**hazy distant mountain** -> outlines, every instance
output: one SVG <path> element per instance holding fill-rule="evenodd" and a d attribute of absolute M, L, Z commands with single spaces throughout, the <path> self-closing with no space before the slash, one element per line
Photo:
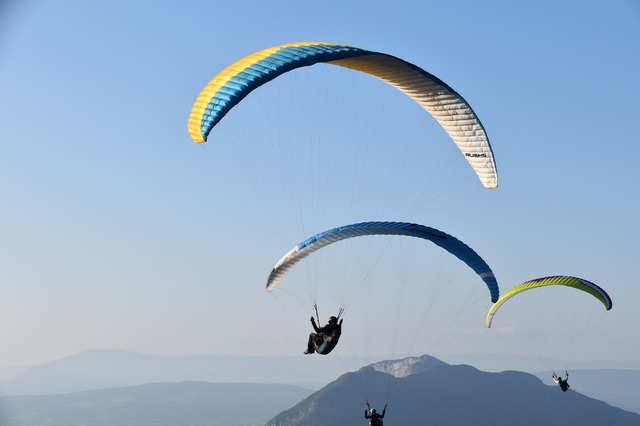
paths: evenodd
<path fill-rule="evenodd" d="M 16 367 L 6 367 L 0 369 L 0 383 L 7 382 L 14 379 L 26 371 L 30 367 L 18 366 Z"/>
<path fill-rule="evenodd" d="M 379 411 L 390 394 L 391 403 L 385 419 L 388 425 L 430 424 L 449 425 L 471 424 L 475 426 L 518 425 L 593 425 L 640 426 L 640 415 L 622 410 L 581 394 L 572 389 L 564 394 L 556 385 L 548 386 L 531 374 L 511 371 L 497 373 L 483 372 L 466 365 L 450 365 L 429 355 L 375 363 L 356 372 L 345 374 L 317 392 L 295 386 L 266 384 L 187 382 L 159 383 L 57 395 L 23 396 L 0 396 L 0 424 L 4 426 L 108 426 L 219 426 L 255 426 L 259 425 L 278 426 L 351 425 L 366 424 L 363 414 L 367 398 Z"/>
<path fill-rule="evenodd" d="M 325 357 L 300 355 L 288 357 L 198 355 L 184 356 L 159 356 L 119 350 L 92 350 L 26 369 L 12 370 L 0 375 L 4 379 L 0 386 L 0 395 L 49 395 L 163 382 L 202 381 L 217 383 L 228 383 L 239 382 L 263 384 L 279 383 L 295 385 L 306 388 L 319 389 L 347 372 L 344 365 L 367 365 L 374 361 L 357 363 L 342 356 L 343 365 L 338 362 L 328 363 Z M 571 377 L 572 390 L 602 400 L 615 406 L 640 413 L 640 370 L 574 370 Z M 373 364 L 378 371 L 392 373 L 398 376 L 403 373 L 391 369 L 407 368 L 413 361 L 420 359 L 414 368 L 425 368 L 425 364 L 447 364 L 435 358 L 426 363 L 424 358 L 413 358 L 404 361 L 405 365 L 395 362 L 381 362 Z M 458 361 L 453 362 L 448 358 L 448 364 L 471 364 L 460 357 Z M 547 373 L 541 373 L 543 383 L 551 384 Z M 525 363 L 521 361 L 512 363 L 517 365 Z M 471 360 L 477 357 L 468 356 Z"/>
<path fill-rule="evenodd" d="M 7 426 L 192 426 L 262 426 L 276 414 L 300 401 L 314 391 L 293 386 L 283 385 L 246 384 L 237 383 L 221 384 L 201 382 L 182 382 L 178 383 L 160 383 L 121 388 L 106 389 L 59 395 L 33 396 L 12 396 L 0 397 L 0 425 Z"/>
<path fill-rule="evenodd" d="M 301 355 L 289 357 L 197 355 L 181 356 L 160 356 L 120 350 L 91 350 L 26 369 L 21 374 L 15 375 L 0 384 L 0 394 L 9 395 L 34 395 L 57 394 L 159 382 L 206 381 L 218 383 L 235 382 L 262 383 L 282 383 L 298 385 L 309 388 L 318 389 L 345 372 L 337 368 L 333 371 L 326 367 L 317 368 L 322 365 L 320 357 L 305 357 Z"/>
<path fill-rule="evenodd" d="M 619 409 L 571 390 L 564 393 L 556 386 L 546 386 L 536 377 L 527 373 L 511 371 L 496 373 L 483 372 L 466 365 L 449 365 L 424 355 L 410 365 L 403 359 L 396 368 L 392 365 L 366 367 L 357 372 L 346 374 L 285 412 L 281 413 L 268 422 L 266 426 L 316 426 L 365 424 L 363 401 L 368 398 L 380 411 L 389 389 L 393 389 L 393 398 L 385 418 L 385 423 L 391 425 L 420 425 L 424 424 L 489 426 L 502 425 L 536 426 L 543 425 L 574 425 L 589 426 L 614 425 L 619 426 L 640 425 L 640 415 Z M 394 371 L 402 371 L 399 378 L 381 371 Z M 367 395 L 363 394 L 362 389 L 369 389 L 371 393 Z"/>
<path fill-rule="evenodd" d="M 547 365 L 565 365 L 567 360 L 546 358 L 542 363 L 540 357 L 516 355 L 482 354 L 443 354 L 434 356 L 450 364 L 463 364 L 472 365 L 481 370 L 491 372 L 497 372 L 509 370 L 529 372 L 529 373 L 536 374 Z M 640 370 L 640 361 L 619 361 L 601 360 L 599 361 L 571 361 L 571 368 L 575 370 L 607 369 L 628 370 Z"/>

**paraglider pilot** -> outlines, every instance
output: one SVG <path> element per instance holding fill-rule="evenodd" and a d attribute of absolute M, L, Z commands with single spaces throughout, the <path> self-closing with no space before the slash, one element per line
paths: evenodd
<path fill-rule="evenodd" d="M 566 392 L 570 386 L 568 383 L 568 378 L 569 376 L 567 371 L 565 371 L 565 377 L 563 378 L 560 377 L 555 374 L 555 371 L 552 375 L 554 382 L 558 384 L 561 388 L 563 392 Z"/>
<path fill-rule="evenodd" d="M 312 316 L 310 320 L 315 331 L 315 333 L 310 333 L 308 341 L 307 348 L 304 352 L 304 354 L 312 354 L 316 352 L 323 355 L 330 353 L 337 344 L 341 334 L 342 318 L 338 323 L 338 318 L 334 316 L 329 317 L 328 324 L 320 328 L 316 324 L 314 317 Z"/>
<path fill-rule="evenodd" d="M 383 426 L 383 419 L 386 411 L 387 405 L 385 404 L 382 414 L 376 412 L 375 408 L 371 408 L 368 401 L 367 403 L 367 410 L 364 411 L 365 418 L 370 420 L 369 425 L 372 426 Z"/>

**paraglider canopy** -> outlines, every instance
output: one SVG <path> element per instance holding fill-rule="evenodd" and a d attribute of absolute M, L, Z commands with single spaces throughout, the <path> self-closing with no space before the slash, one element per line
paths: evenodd
<path fill-rule="evenodd" d="M 497 311 L 506 301 L 519 294 L 529 290 L 550 286 L 554 286 L 559 285 L 577 289 L 591 295 L 597 299 L 605 306 L 606 310 L 612 309 L 612 301 L 608 294 L 599 286 L 587 280 L 581 278 L 569 276 L 550 276 L 531 280 L 518 285 L 510 289 L 497 300 L 491 307 L 486 318 L 486 325 L 490 328 L 492 324 L 493 318 Z"/>
<path fill-rule="evenodd" d="M 456 238 L 439 230 L 414 223 L 398 222 L 363 222 L 335 228 L 317 234 L 300 243 L 293 248 L 280 259 L 270 273 L 266 286 L 267 291 L 273 291 L 287 271 L 300 261 L 314 252 L 328 245 L 350 238 L 375 235 L 392 235 L 416 237 L 430 241 L 462 260 L 480 276 L 487 286 L 490 292 L 492 302 L 496 302 L 499 297 L 499 290 L 497 281 L 491 269 L 483 259 L 472 249 L 464 243 Z"/>
<path fill-rule="evenodd" d="M 298 42 L 271 47 L 247 56 L 230 65 L 213 78 L 200 93 L 195 102 L 188 121 L 188 130 L 193 140 L 198 143 L 205 142 L 213 128 L 230 110 L 255 89 L 285 73 L 295 69 L 320 63 L 336 65 L 368 74 L 377 78 L 404 92 L 435 118 L 459 148 L 484 186 L 489 189 L 497 188 L 498 182 L 497 171 L 491 147 L 483 125 L 465 99 L 444 82 L 416 65 L 391 55 L 340 44 L 320 42 Z"/>

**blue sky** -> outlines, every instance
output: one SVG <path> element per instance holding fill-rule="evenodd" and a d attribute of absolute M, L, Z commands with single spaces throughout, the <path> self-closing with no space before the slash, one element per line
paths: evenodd
<path fill-rule="evenodd" d="M 602 316 L 598 304 L 585 307 L 588 317 L 597 312 L 598 323 L 577 357 L 585 360 L 640 361 L 637 261 L 638 245 L 640 108 L 636 99 L 640 93 L 640 7 L 635 0 L 510 2 L 506 1 L 392 2 L 254 2 L 240 8 L 234 2 L 64 1 L 5 5 L 0 33 L 0 181 L 0 287 L 4 296 L 0 300 L 0 366 L 35 364 L 95 348 L 115 348 L 166 355 L 200 353 L 248 354 L 267 346 L 274 355 L 298 354 L 304 348 L 309 308 L 262 291 L 267 274 L 281 254 L 312 233 L 358 220 L 405 220 L 423 223 L 457 236 L 478 251 L 493 268 L 503 290 L 531 278 L 554 274 L 577 275 L 602 285 L 612 297 L 615 309 Z M 192 143 L 186 130 L 187 118 L 198 91 L 221 69 L 241 57 L 273 45 L 305 40 L 345 43 L 401 57 L 438 76 L 464 96 L 486 127 L 498 165 L 500 188 L 485 191 L 437 123 L 404 96 L 365 76 L 316 66 L 266 86 L 226 117 L 205 146 Z M 282 215 L 296 208 L 280 179 L 297 178 L 306 191 L 304 150 L 285 164 L 275 164 L 261 148 L 282 140 L 336 139 L 325 165 L 338 168 L 319 176 L 345 191 L 324 195 L 319 184 L 308 195 L 324 204 L 303 222 Z M 470 333 L 463 339 L 451 337 L 447 346 L 435 347 L 414 342 L 411 350 L 518 353 L 518 346 L 482 329 L 487 304 L 469 307 L 479 328 L 447 329 L 443 333 Z M 384 161 L 359 163 L 353 148 L 371 143 L 385 159 L 397 155 L 409 170 L 406 181 L 393 181 L 394 171 Z M 338 207 L 379 196 L 392 197 L 377 208 L 365 204 L 348 212 Z M 560 309 L 543 300 L 534 309 L 539 320 Z M 347 183 L 350 163 L 364 168 L 357 186 Z M 453 291 L 435 302 L 448 307 L 462 296 Z M 436 256 L 438 276 L 449 275 L 448 262 Z M 517 326 L 517 313 L 504 313 L 504 326 Z M 449 323 L 433 312 L 425 319 L 428 324 Z M 560 293 L 564 306 L 575 296 Z M 416 197 L 423 183 L 427 196 Z M 395 307 L 380 303 L 385 314 Z"/>

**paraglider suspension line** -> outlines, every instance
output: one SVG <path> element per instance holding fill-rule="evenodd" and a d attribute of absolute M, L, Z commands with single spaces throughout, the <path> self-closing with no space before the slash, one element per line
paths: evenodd
<path fill-rule="evenodd" d="M 314 307 L 317 323 L 318 324 L 320 324 L 320 320 L 317 307 L 317 304 L 314 304 L 313 307 Z"/>

